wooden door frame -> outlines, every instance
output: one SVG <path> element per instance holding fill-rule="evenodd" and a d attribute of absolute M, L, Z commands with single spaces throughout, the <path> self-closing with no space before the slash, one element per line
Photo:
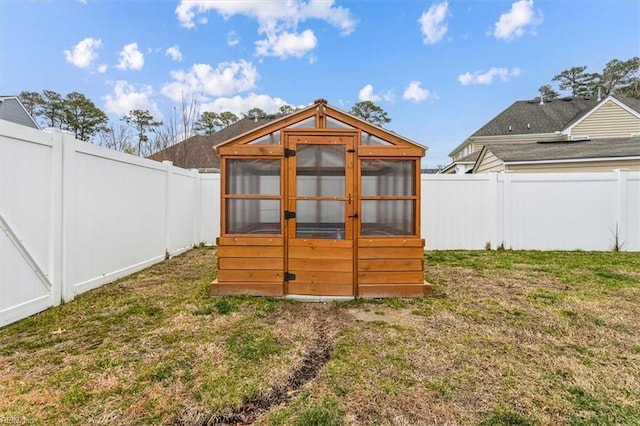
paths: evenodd
<path fill-rule="evenodd" d="M 281 135 L 281 142 L 285 150 L 285 158 L 283 170 L 283 180 L 284 186 L 283 190 L 284 210 L 296 211 L 296 202 L 298 198 L 294 192 L 297 173 L 295 160 L 293 156 L 287 156 L 287 151 L 292 150 L 302 143 L 291 140 L 295 137 L 307 137 L 313 140 L 308 144 L 319 145 L 324 144 L 328 145 L 339 144 L 321 139 L 340 138 L 348 139 L 338 143 L 345 146 L 345 192 L 344 197 L 345 207 L 345 240 L 351 241 L 351 269 L 352 285 L 351 296 L 357 296 L 357 238 L 360 224 L 360 220 L 357 214 L 360 203 L 359 190 L 359 179 L 356 175 L 358 169 L 357 164 L 358 157 L 357 150 L 360 138 L 360 129 L 324 128 L 317 129 L 283 129 Z M 296 221 L 284 220 L 284 265 L 285 271 L 289 271 L 290 249 L 289 241 L 296 238 Z M 289 294 L 289 283 L 285 277 L 283 289 L 285 295 Z M 323 247 L 323 239 L 318 239 L 319 247 Z"/>

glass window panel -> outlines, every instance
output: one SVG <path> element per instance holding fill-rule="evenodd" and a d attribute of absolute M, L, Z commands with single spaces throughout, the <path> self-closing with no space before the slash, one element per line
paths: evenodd
<path fill-rule="evenodd" d="M 326 127 L 329 128 L 342 128 L 353 129 L 354 127 L 345 123 L 334 118 L 326 116 Z"/>
<path fill-rule="evenodd" d="M 382 139 L 376 136 L 372 135 L 367 132 L 362 131 L 361 134 L 361 144 L 364 145 L 393 145 L 393 144 Z"/>
<path fill-rule="evenodd" d="M 301 121 L 292 124 L 286 127 L 289 128 L 315 128 L 316 126 L 316 120 L 315 116 L 313 116 Z"/>
<path fill-rule="evenodd" d="M 280 160 L 260 159 L 228 159 L 226 165 L 226 194 L 259 195 L 280 195 Z"/>
<path fill-rule="evenodd" d="M 361 225 L 361 235 L 415 235 L 415 200 L 362 200 Z"/>
<path fill-rule="evenodd" d="M 364 196 L 415 196 L 415 172 L 416 162 L 413 160 L 380 160 L 363 160 L 361 163 L 361 194 Z"/>
<path fill-rule="evenodd" d="M 301 144 L 297 145 L 296 160 L 296 188 L 297 196 L 317 196 L 340 197 L 344 196 L 345 192 L 345 145 L 305 145 Z"/>
<path fill-rule="evenodd" d="M 248 145 L 279 145 L 280 143 L 280 131 L 277 131 L 263 136 L 248 143 Z"/>
<path fill-rule="evenodd" d="M 345 239 L 345 201 L 309 200 L 298 200 L 296 204 L 296 238 L 302 238 L 341 239 Z"/>
<path fill-rule="evenodd" d="M 226 216 L 226 234 L 281 234 L 280 219 L 280 200 L 248 199 L 226 199 L 226 205 L 227 209 Z"/>

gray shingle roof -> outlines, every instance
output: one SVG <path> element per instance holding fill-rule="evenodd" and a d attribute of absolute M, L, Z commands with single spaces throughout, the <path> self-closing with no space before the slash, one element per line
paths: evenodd
<path fill-rule="evenodd" d="M 515 134 L 527 134 L 550 133 L 563 130 L 568 124 L 578 119 L 597 105 L 598 101 L 594 98 L 587 99 L 581 98 L 564 98 L 551 101 L 547 101 L 542 105 L 537 101 L 517 101 L 491 120 L 471 136 L 491 136 Z"/>
<path fill-rule="evenodd" d="M 245 133 L 251 130 L 269 123 L 282 116 L 271 115 L 264 118 L 257 119 L 245 117 L 220 130 L 212 135 L 196 135 L 149 156 L 150 159 L 161 161 L 170 160 L 176 166 L 189 169 L 193 168 L 200 169 L 219 169 L 220 165 L 219 158 L 215 151 L 215 147 L 235 137 Z"/>
<path fill-rule="evenodd" d="M 530 161 L 559 160 L 628 157 L 640 157 L 640 137 L 632 137 L 628 138 L 615 138 L 568 142 L 546 142 L 519 144 L 489 145 L 484 148 L 505 162 Z"/>

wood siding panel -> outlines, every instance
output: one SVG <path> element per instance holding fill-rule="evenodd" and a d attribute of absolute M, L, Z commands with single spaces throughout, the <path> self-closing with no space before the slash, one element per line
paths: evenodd
<path fill-rule="evenodd" d="M 621 107 L 612 101 L 607 102 L 577 125 L 571 129 L 571 135 L 588 135 L 592 139 L 619 137 L 628 137 L 633 133 L 640 133 L 640 118 Z"/>
<path fill-rule="evenodd" d="M 293 272 L 296 276 L 295 280 L 290 282 L 303 283 L 310 283 L 326 285 L 331 284 L 347 284 L 351 286 L 353 283 L 352 272 L 318 271 L 311 271 L 293 270 L 289 267 L 289 272 Z"/>
<path fill-rule="evenodd" d="M 229 282 L 264 282 L 283 283 L 283 275 L 282 271 L 256 270 L 218 270 L 218 279 L 220 283 Z"/>
<path fill-rule="evenodd" d="M 283 258 L 284 250 L 282 246 L 222 246 L 218 247 L 218 258 L 231 257 L 245 257 L 252 258 L 275 257 Z"/>
<path fill-rule="evenodd" d="M 219 258 L 219 270 L 278 270 L 283 271 L 283 258 Z"/>
<path fill-rule="evenodd" d="M 358 271 L 363 272 L 388 271 L 423 271 L 423 259 L 364 259 L 358 262 Z"/>
<path fill-rule="evenodd" d="M 364 238 L 358 239 L 358 247 L 424 247 L 425 241 L 424 239 L 416 238 L 374 238 L 370 239 Z"/>
<path fill-rule="evenodd" d="M 481 162 L 478 166 L 476 173 L 487 173 L 493 171 L 499 172 L 505 170 L 504 162 L 494 155 L 492 152 L 488 151 L 485 155 Z"/>
<path fill-rule="evenodd" d="M 241 245 L 245 246 L 249 245 L 272 246 L 283 246 L 284 242 L 284 238 L 260 237 L 219 237 L 217 240 L 217 246 L 234 246 Z"/>
<path fill-rule="evenodd" d="M 369 248 L 365 247 L 358 250 L 358 260 L 367 259 L 422 259 L 424 256 L 424 251 L 422 247 L 382 248 L 377 247 Z"/>
<path fill-rule="evenodd" d="M 211 295 L 241 295 L 246 294 L 262 296 L 282 296 L 284 292 L 284 238 L 236 237 L 218 238 L 218 278 L 211 286 Z"/>
<path fill-rule="evenodd" d="M 342 260 L 346 259 L 349 260 L 353 258 L 352 247 L 347 247 L 343 248 L 339 247 L 301 247 L 289 246 L 289 259 L 329 259 Z"/>
<path fill-rule="evenodd" d="M 340 260 L 332 259 L 311 259 L 307 258 L 303 259 L 294 258 L 289 260 L 288 268 L 292 271 L 298 270 L 315 271 L 322 271 L 351 272 L 353 268 L 353 263 L 351 259 Z"/>
<path fill-rule="evenodd" d="M 374 272 L 358 272 L 358 281 L 359 285 L 370 284 L 390 284 L 394 283 L 413 284 L 421 284 L 424 282 L 423 271 L 413 272 L 404 272 L 396 271 L 388 272 L 376 271 Z"/>

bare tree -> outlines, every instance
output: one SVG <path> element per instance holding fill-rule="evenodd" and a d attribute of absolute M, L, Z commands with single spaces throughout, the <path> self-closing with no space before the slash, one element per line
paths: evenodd
<path fill-rule="evenodd" d="M 133 136 L 129 126 L 122 124 L 108 126 L 98 134 L 97 144 L 101 146 L 118 151 L 133 154 L 137 152 L 132 142 Z"/>

